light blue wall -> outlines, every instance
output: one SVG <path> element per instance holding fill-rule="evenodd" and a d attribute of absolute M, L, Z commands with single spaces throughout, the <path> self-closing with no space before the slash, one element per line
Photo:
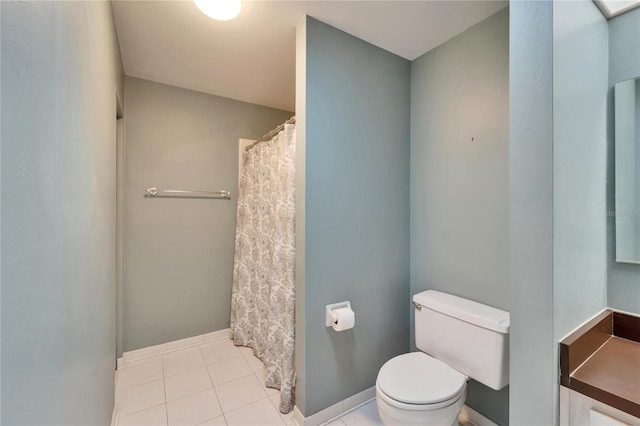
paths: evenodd
<path fill-rule="evenodd" d="M 435 289 L 474 300 L 509 311 L 508 252 L 509 86 L 509 10 L 504 9 L 412 62 L 411 77 L 411 295 L 427 289 Z M 468 387 L 467 404 L 499 424 L 508 423 L 508 388 L 498 392 L 472 381 Z M 411 341 L 414 346 L 413 313 L 411 313 Z"/>
<path fill-rule="evenodd" d="M 296 314 L 305 316 L 305 372 L 298 377 L 297 387 L 304 387 L 304 402 L 297 401 L 298 408 L 307 416 L 374 385 L 378 370 L 390 357 L 407 352 L 409 345 L 409 145 L 410 62 L 311 18 L 306 19 L 306 112 L 303 119 L 305 128 L 305 169 L 296 172 L 305 174 L 305 248 L 298 246 L 305 256 L 304 292 L 305 310 Z M 350 299 L 356 315 L 355 329 L 338 333 L 325 327 L 325 305 Z"/>
<path fill-rule="evenodd" d="M 119 58 L 110 2 L 44 2 L 3 2 L 1 14 L 2 188 L 2 305 L 1 309 L 2 361 L 2 424 L 67 425 L 109 424 L 113 408 L 115 355 L 115 275 L 116 93 L 120 90 L 122 66 Z"/>
<path fill-rule="evenodd" d="M 515 1 L 510 5 L 510 83 L 509 87 L 510 107 L 509 163 L 510 172 L 509 267 L 511 322 L 510 347 L 510 404 L 509 423 L 513 425 L 553 425 L 556 420 L 555 409 L 557 397 L 557 373 L 554 369 L 556 356 L 553 331 L 553 146 L 553 3 L 549 1 Z"/>
<path fill-rule="evenodd" d="M 640 76 L 640 8 L 623 14 L 609 21 L 609 124 L 607 182 L 607 210 L 615 211 L 615 180 L 613 118 L 613 86 L 620 81 Z M 608 305 L 613 308 L 640 314 L 640 265 L 615 263 L 615 218 L 610 216 L 607 220 L 608 236 L 607 243 L 608 277 L 608 285 L 607 289 Z"/>
<path fill-rule="evenodd" d="M 123 350 L 127 351 L 227 328 L 229 324 L 238 179 L 238 138 L 257 139 L 290 117 L 293 113 L 126 76 L 125 83 L 126 98 L 125 116 L 124 257 Z M 151 187 L 203 190 L 229 190 L 232 195 L 231 200 L 175 199 L 166 198 L 150 199 L 143 197 L 144 189 Z"/>
<path fill-rule="evenodd" d="M 606 306 L 607 279 L 606 248 L 606 161 L 608 66 L 608 34 L 607 21 L 592 0 L 554 2 L 553 17 L 553 95 L 553 134 L 554 286 L 554 314 L 555 340 L 559 341 L 565 335 Z"/>

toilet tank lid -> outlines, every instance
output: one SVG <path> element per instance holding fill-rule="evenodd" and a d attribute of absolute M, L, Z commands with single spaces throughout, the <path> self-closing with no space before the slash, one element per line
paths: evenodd
<path fill-rule="evenodd" d="M 427 290 L 413 296 L 413 301 L 422 306 L 469 323 L 504 334 L 509 333 L 510 320 L 510 316 L 509 312 L 456 296 L 434 290 Z"/>

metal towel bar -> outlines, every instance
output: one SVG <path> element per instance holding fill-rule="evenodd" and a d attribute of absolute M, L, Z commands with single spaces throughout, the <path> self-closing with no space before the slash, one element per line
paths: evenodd
<path fill-rule="evenodd" d="M 202 191 L 180 190 L 166 189 L 168 190 L 160 190 L 155 187 L 146 188 L 145 197 L 149 198 L 164 197 L 187 198 L 203 198 L 222 199 L 231 200 L 231 193 L 225 190 L 217 191 Z"/>

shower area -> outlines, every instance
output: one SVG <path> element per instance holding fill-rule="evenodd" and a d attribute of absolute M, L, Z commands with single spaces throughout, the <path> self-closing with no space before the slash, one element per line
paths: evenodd
<path fill-rule="evenodd" d="M 295 180 L 295 119 L 292 112 L 242 102 L 127 76 L 125 80 L 124 145 L 122 160 L 122 280 L 118 288 L 116 410 L 118 424 L 165 424 L 195 424 L 222 416 L 226 418 L 256 415 L 279 424 L 288 422 L 294 402 L 294 366 Z M 248 146 L 240 145 L 240 139 L 257 141 Z"/>

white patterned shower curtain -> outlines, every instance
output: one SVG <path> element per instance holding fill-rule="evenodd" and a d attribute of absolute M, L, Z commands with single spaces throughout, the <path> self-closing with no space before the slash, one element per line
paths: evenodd
<path fill-rule="evenodd" d="M 241 175 L 238 200 L 230 326 L 230 334 L 236 345 L 251 346 L 256 356 L 264 362 L 266 369 L 266 386 L 281 390 L 280 412 L 287 413 L 293 409 L 293 389 L 295 377 L 294 352 L 295 298 L 295 124 L 285 124 L 284 129 L 270 141 L 259 143 L 243 155 L 244 168 Z"/>

